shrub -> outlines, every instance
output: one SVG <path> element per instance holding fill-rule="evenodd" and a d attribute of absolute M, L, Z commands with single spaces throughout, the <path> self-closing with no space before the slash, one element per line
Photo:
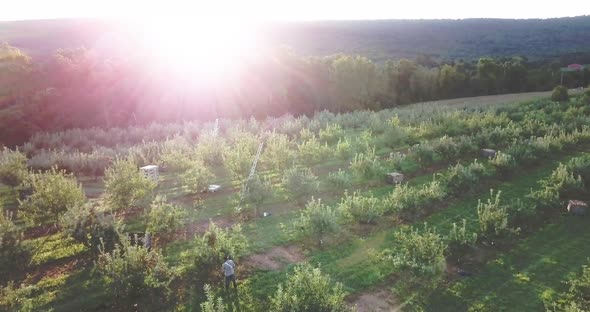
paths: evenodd
<path fill-rule="evenodd" d="M 310 196 L 316 192 L 319 187 L 319 182 L 317 181 L 317 177 L 313 174 L 311 170 L 307 168 L 293 168 L 286 171 L 281 183 L 282 187 L 291 199 L 299 199 Z"/>
<path fill-rule="evenodd" d="M 208 230 L 201 236 L 196 236 L 192 246 L 181 254 L 182 270 L 191 281 L 201 288 L 205 283 L 219 282 L 219 271 L 226 255 L 237 259 L 245 253 L 248 247 L 247 239 L 242 233 L 242 228 L 238 223 L 230 228 L 222 229 L 211 221 Z"/>
<path fill-rule="evenodd" d="M 500 174 L 502 177 L 507 178 L 511 176 L 513 172 L 516 168 L 516 163 L 515 159 L 511 155 L 498 151 L 493 159 L 491 159 L 489 163 L 495 168 L 496 172 Z"/>
<path fill-rule="evenodd" d="M 466 226 L 467 224 L 467 220 L 463 218 L 461 225 L 457 225 L 456 223 L 453 223 L 446 240 L 448 244 L 448 248 L 452 256 L 459 252 L 467 248 L 475 246 L 478 237 L 477 233 L 469 233 Z"/>
<path fill-rule="evenodd" d="M 399 152 L 394 152 L 396 153 L 390 153 L 389 156 L 385 162 L 385 164 L 389 170 L 404 171 L 404 164 L 407 160 L 408 158 L 406 155 Z"/>
<path fill-rule="evenodd" d="M 154 304 L 154 300 L 160 300 L 168 298 L 169 292 L 169 286 L 174 276 L 173 271 L 169 268 L 162 255 L 159 250 L 153 249 L 149 250 L 140 246 L 132 246 L 128 238 L 123 238 L 121 244 L 117 244 L 115 248 L 112 252 L 101 250 L 96 266 L 98 272 L 102 278 L 112 301 L 116 305 L 126 305 L 132 303 L 139 298 L 150 298 Z M 127 309 L 132 308 L 127 305 Z"/>
<path fill-rule="evenodd" d="M 188 170 L 191 166 L 193 160 L 188 153 L 193 151 L 184 151 L 180 149 L 174 148 L 167 148 L 164 152 L 160 154 L 160 159 L 159 163 L 163 166 L 162 167 L 174 172 L 182 172 Z"/>
<path fill-rule="evenodd" d="M 225 166 L 235 180 L 242 180 L 246 178 L 249 172 L 255 157 L 256 150 L 256 146 L 253 147 L 248 141 L 238 141 L 230 147 L 226 148 L 223 154 L 223 159 Z"/>
<path fill-rule="evenodd" d="M 582 180 L 583 184 L 587 187 L 590 186 L 590 156 L 584 155 L 586 156 L 577 157 L 573 158 L 567 163 L 567 167 L 571 170 L 574 176 L 579 176 Z"/>
<path fill-rule="evenodd" d="M 338 190 L 345 189 L 351 186 L 352 184 L 351 176 L 340 168 L 337 172 L 330 172 L 328 175 L 327 181 L 336 189 Z"/>
<path fill-rule="evenodd" d="M 197 152 L 198 158 L 203 160 L 206 164 L 210 166 L 221 165 L 223 161 L 223 152 L 226 148 L 226 144 L 224 140 L 218 136 L 214 136 L 210 134 L 203 134 L 199 139 L 197 146 Z"/>
<path fill-rule="evenodd" d="M 573 173 L 564 164 L 560 164 L 552 173 L 549 177 L 540 181 L 541 189 L 532 192 L 527 196 L 534 201 L 537 209 L 550 209 L 560 205 L 560 199 L 576 197 L 586 192 L 584 185 L 580 176 L 575 177 Z"/>
<path fill-rule="evenodd" d="M 213 293 L 209 284 L 205 284 L 204 289 L 204 290 L 206 297 L 206 301 L 200 304 L 201 312 L 223 312 L 227 310 L 227 306 L 224 303 L 222 298 L 220 297 L 215 298 L 215 297 Z"/>
<path fill-rule="evenodd" d="M 265 148 L 262 154 L 262 159 L 263 163 L 268 163 L 275 172 L 279 173 L 286 169 L 286 168 L 291 162 L 293 158 L 291 147 L 291 142 L 287 136 L 283 134 L 272 133 L 267 140 Z"/>
<path fill-rule="evenodd" d="M 494 191 L 490 189 L 490 198 L 484 203 L 479 200 L 477 208 L 478 218 L 481 236 L 487 237 L 500 236 L 510 233 L 516 232 L 508 227 L 508 216 L 507 207 L 501 203 L 501 190 L 494 195 Z"/>
<path fill-rule="evenodd" d="M 165 196 L 157 196 L 151 203 L 147 219 L 146 231 L 153 234 L 167 234 L 172 232 L 183 225 L 185 217 L 187 216 L 187 212 L 177 205 L 168 203 Z"/>
<path fill-rule="evenodd" d="M 321 203 L 321 199 L 317 199 L 312 198 L 306 205 L 304 210 L 302 210 L 299 217 L 295 222 L 295 228 L 300 235 L 316 235 L 321 245 L 323 243 L 323 239 L 325 234 L 336 232 L 338 228 L 338 217 L 335 209 L 332 208 Z"/>
<path fill-rule="evenodd" d="M 27 178 L 28 174 L 27 163 L 27 159 L 24 154 L 17 150 L 11 150 L 5 147 L 0 151 L 0 182 L 13 187 L 19 185 Z"/>
<path fill-rule="evenodd" d="M 390 124 L 382 135 L 380 135 L 379 141 L 379 145 L 384 146 L 391 148 L 397 148 L 404 145 L 408 142 L 408 131 L 405 129 L 399 126 L 399 120 L 396 116 L 390 120 Z"/>
<path fill-rule="evenodd" d="M 388 196 L 384 202 L 384 204 L 388 211 L 396 214 L 403 219 L 413 220 L 421 215 L 426 211 L 438 205 L 446 195 L 444 190 L 438 181 L 433 181 L 428 184 L 417 187 L 411 187 L 406 184 L 402 184 L 395 187 L 393 191 Z"/>
<path fill-rule="evenodd" d="M 445 265 L 445 252 L 447 246 L 444 240 L 435 230 L 425 225 L 423 230 L 421 231 L 413 227 L 407 227 L 395 232 L 395 244 L 391 250 L 386 250 L 385 253 L 394 266 L 399 269 L 409 269 L 421 274 L 438 273 L 444 271 Z"/>
<path fill-rule="evenodd" d="M 554 88 L 551 95 L 551 99 L 552 101 L 556 101 L 563 102 L 568 100 L 569 99 L 568 90 L 565 86 L 559 85 Z"/>
<path fill-rule="evenodd" d="M 446 186 L 448 193 L 456 195 L 465 193 L 473 190 L 478 186 L 478 182 L 485 176 L 488 174 L 484 165 L 476 161 L 466 166 L 459 164 L 451 167 L 444 173 L 440 175 L 442 183 Z"/>
<path fill-rule="evenodd" d="M 319 130 L 319 138 L 322 143 L 332 144 L 335 143 L 340 140 L 340 139 L 344 134 L 344 132 L 342 128 L 339 124 L 329 124 L 324 128 Z"/>
<path fill-rule="evenodd" d="M 583 95 L 581 99 L 584 104 L 590 104 L 590 89 L 586 89 L 586 90 Z"/>
<path fill-rule="evenodd" d="M 77 182 L 73 176 L 54 168 L 48 171 L 36 173 L 30 176 L 30 178 L 24 183 L 32 190 L 32 194 L 24 200 L 20 201 L 20 209 L 24 217 L 30 224 L 39 225 L 46 223 L 54 224 L 58 222 L 60 215 L 70 208 L 83 203 L 85 200 L 85 196 L 81 186 Z"/>
<path fill-rule="evenodd" d="M 422 142 L 422 143 L 415 145 L 410 149 L 410 153 L 411 157 L 415 159 L 420 165 L 425 166 L 429 166 L 435 163 L 437 156 L 436 152 L 432 146 L 426 142 Z"/>
<path fill-rule="evenodd" d="M 111 208 L 116 209 L 126 208 L 148 197 L 156 186 L 156 183 L 143 176 L 139 171 L 134 161 L 129 158 L 119 158 L 105 171 L 105 187 L 106 199 Z"/>
<path fill-rule="evenodd" d="M 319 268 L 313 268 L 308 265 L 295 267 L 293 273 L 288 276 L 285 285 L 280 284 L 275 294 L 270 299 L 270 311 L 277 312 L 291 311 L 310 312 L 334 312 L 353 311 L 348 305 L 345 300 L 345 295 L 342 285 L 338 283 L 333 284 L 329 276 L 323 274 Z"/>
<path fill-rule="evenodd" d="M 253 178 L 246 182 L 247 186 L 246 190 L 244 194 L 243 203 L 245 206 L 245 208 L 254 208 L 254 216 L 257 216 L 257 209 L 263 204 L 265 200 L 272 196 L 272 184 L 270 180 L 266 179 L 262 180 L 257 174 Z M 239 214 L 243 211 L 238 211 Z M 244 207 L 240 207 L 242 210 Z"/>
<path fill-rule="evenodd" d="M 363 196 L 356 190 L 351 196 L 346 191 L 338 207 L 340 214 L 347 220 L 353 220 L 360 223 L 364 223 L 371 224 L 383 215 L 384 211 L 383 207 L 377 198 L 371 195 L 369 196 Z"/>
<path fill-rule="evenodd" d="M 346 138 L 342 139 L 339 139 L 336 146 L 336 154 L 339 158 L 344 160 L 348 159 L 352 156 L 353 150 L 350 141 Z"/>
<path fill-rule="evenodd" d="M 310 139 L 302 142 L 297 146 L 298 150 L 298 156 L 302 164 L 309 166 L 314 165 L 325 159 L 329 152 L 330 151 L 327 145 L 321 145 L 315 136 Z"/>
<path fill-rule="evenodd" d="M 119 236 L 119 226 L 114 220 L 112 215 L 107 215 L 97 209 L 94 203 L 87 203 L 85 204 L 79 204 L 71 207 L 60 217 L 60 226 L 64 232 L 78 242 L 83 244 L 95 254 L 99 254 L 99 247 L 108 252 L 112 251 L 120 241 Z"/>
<path fill-rule="evenodd" d="M 0 204 L 0 285 L 4 284 L 13 274 L 22 270 L 29 261 L 30 254 L 26 248 L 21 244 L 23 239 L 22 232 L 12 221 L 12 218 L 10 214 L 4 212 Z"/>
<path fill-rule="evenodd" d="M 202 191 L 206 188 L 210 181 L 213 177 L 213 175 L 203 162 L 195 161 L 191 163 L 190 168 L 180 176 L 181 183 L 187 188 L 190 193 L 196 194 Z"/>
<path fill-rule="evenodd" d="M 378 158 L 375 153 L 375 149 L 374 147 L 371 149 L 366 151 L 366 153 L 357 153 L 354 158 L 350 163 L 350 167 L 352 171 L 356 176 L 366 178 L 370 178 L 378 176 L 382 173 L 382 168 Z"/>

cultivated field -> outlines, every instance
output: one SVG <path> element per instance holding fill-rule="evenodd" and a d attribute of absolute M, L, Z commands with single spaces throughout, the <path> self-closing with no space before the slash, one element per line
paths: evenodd
<path fill-rule="evenodd" d="M 215 298 L 220 298 L 230 311 L 283 311 L 287 305 L 281 294 L 306 290 L 288 286 L 312 268 L 320 268 L 329 288 L 316 279 L 308 289 L 332 288 L 334 299 L 344 297 L 346 304 L 337 311 L 357 306 L 359 311 L 424 310 L 435 311 L 525 311 L 560 310 L 577 299 L 565 282 L 581 273 L 590 253 L 584 244 L 590 236 L 588 218 L 567 213 L 567 200 L 590 200 L 590 94 L 578 95 L 560 103 L 547 99 L 549 93 L 539 92 L 448 100 L 418 104 L 376 112 L 363 111 L 345 114 L 319 113 L 312 117 L 285 117 L 263 120 L 221 120 L 217 123 L 154 124 L 146 127 L 73 130 L 57 133 L 38 133 L 17 150 L 3 150 L 0 155 L 0 197 L 6 216 L 1 219 L 2 250 L 0 308 L 13 311 L 94 311 L 98 310 L 181 311 L 213 311 Z M 238 289 L 236 296 L 224 293 L 221 266 L 228 253 L 237 263 Z M 157 184 L 141 176 L 137 168 L 153 164 L 160 166 Z M 134 244 L 146 231 L 152 235 L 151 249 Z M 405 179 L 399 184 L 388 184 L 386 173 L 402 173 Z M 253 176 L 249 174 L 260 144 L 264 144 Z M 208 185 L 221 185 L 217 192 L 207 192 Z"/>

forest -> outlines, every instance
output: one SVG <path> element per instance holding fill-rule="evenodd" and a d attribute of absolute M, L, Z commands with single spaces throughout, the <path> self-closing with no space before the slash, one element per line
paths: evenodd
<path fill-rule="evenodd" d="M 411 103 L 469 96 L 549 90 L 560 82 L 559 68 L 568 64 L 551 60 L 534 62 L 518 56 L 497 58 L 484 57 L 471 61 L 438 62 L 424 54 L 413 59 L 389 59 L 382 63 L 377 63 L 364 56 L 340 54 L 321 57 L 307 57 L 298 55 L 286 47 L 276 48 L 220 79 L 202 79 L 158 64 L 148 56 L 138 53 L 132 58 L 115 57 L 84 48 L 58 50 L 48 60 L 38 61 L 17 48 L 5 43 L 0 46 L 0 130 L 3 134 L 0 143 L 10 146 L 21 144 L 37 131 L 56 131 L 73 128 L 102 127 L 118 127 L 162 122 L 190 120 L 209 120 L 221 117 L 247 118 L 251 116 L 257 118 L 287 114 L 302 115 L 327 110 L 338 113 L 367 109 L 377 110 Z M 564 75 L 564 84 L 571 88 L 589 85 L 590 73 L 587 67 L 584 71 L 569 72 Z"/>

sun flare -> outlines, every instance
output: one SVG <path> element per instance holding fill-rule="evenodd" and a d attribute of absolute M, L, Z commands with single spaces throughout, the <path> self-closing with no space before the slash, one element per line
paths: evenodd
<path fill-rule="evenodd" d="M 148 55 L 161 65 L 178 72 L 195 76 L 202 76 L 211 78 L 218 77 L 234 72 L 256 57 L 261 49 L 261 43 L 254 25 L 236 21 L 205 19 L 199 18 L 193 19 L 183 18 L 175 19 L 143 20 L 136 24 L 139 30 L 139 38 Z"/>

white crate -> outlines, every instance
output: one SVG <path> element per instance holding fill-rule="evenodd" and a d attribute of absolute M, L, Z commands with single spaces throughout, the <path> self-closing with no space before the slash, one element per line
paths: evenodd
<path fill-rule="evenodd" d="M 140 172 L 147 178 L 155 182 L 158 182 L 159 177 L 159 173 L 158 166 L 156 165 L 149 165 L 140 168 Z"/>

